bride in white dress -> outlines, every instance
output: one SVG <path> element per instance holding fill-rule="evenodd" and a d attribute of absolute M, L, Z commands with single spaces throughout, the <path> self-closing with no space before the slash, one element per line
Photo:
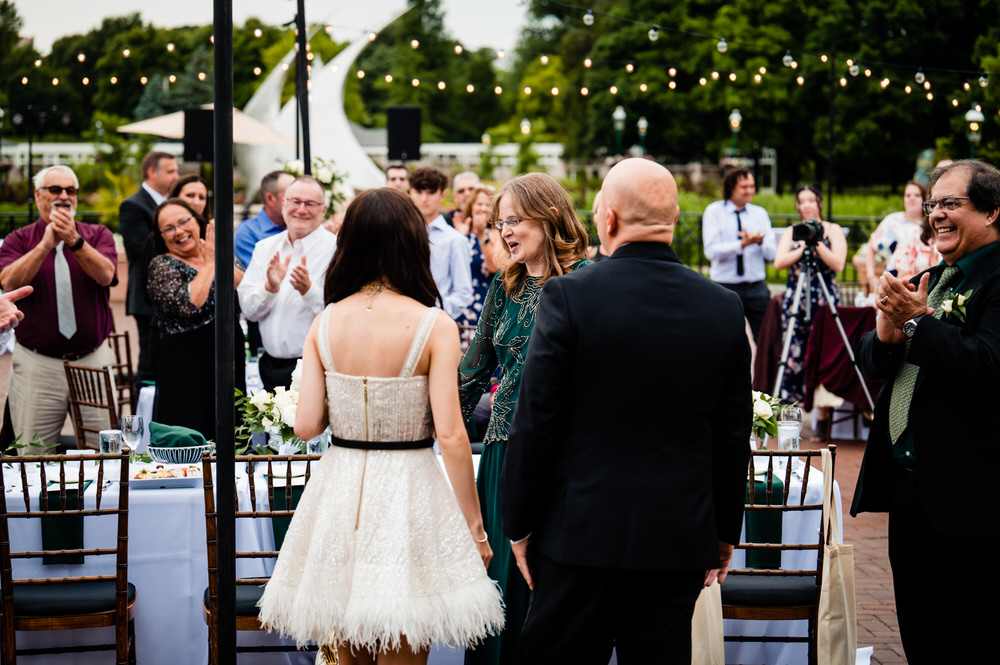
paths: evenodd
<path fill-rule="evenodd" d="M 503 612 L 497 587 L 485 574 L 492 552 L 484 530 L 474 479 L 470 446 L 460 412 L 456 376 L 461 351 L 456 323 L 433 304 L 439 299 L 429 268 L 429 246 L 426 224 L 408 197 L 394 190 L 380 189 L 360 194 L 348 207 L 325 283 L 326 308 L 314 321 L 305 343 L 295 434 L 308 441 L 330 425 L 334 441 L 319 464 L 300 501 L 259 606 L 263 624 L 305 643 L 336 644 L 341 663 L 426 663 L 431 642 L 471 646 L 503 627 Z M 431 447 L 435 435 L 447 474 L 445 478 Z"/>

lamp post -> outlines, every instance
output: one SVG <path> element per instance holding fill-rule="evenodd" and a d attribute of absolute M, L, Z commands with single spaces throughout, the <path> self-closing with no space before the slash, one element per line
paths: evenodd
<path fill-rule="evenodd" d="M 642 156 L 646 155 L 645 141 L 649 125 L 649 123 L 645 116 L 641 116 L 637 122 L 637 126 L 639 138 L 639 145 Z"/>
<path fill-rule="evenodd" d="M 731 145 L 730 156 L 735 157 L 737 153 L 737 149 L 738 135 L 741 129 L 742 120 L 743 118 L 739 110 L 734 108 L 728 118 L 731 131 Z"/>
<path fill-rule="evenodd" d="M 616 138 L 616 157 L 621 157 L 622 153 L 622 137 L 625 127 L 626 113 L 623 106 L 619 105 L 614 110 L 612 114 L 613 122 Z"/>
<path fill-rule="evenodd" d="M 978 104 L 974 104 L 970 110 L 966 112 L 964 119 L 967 125 L 967 130 L 966 135 L 970 145 L 970 159 L 975 157 L 976 148 L 982 137 L 982 133 L 981 128 L 985 118 Z"/>

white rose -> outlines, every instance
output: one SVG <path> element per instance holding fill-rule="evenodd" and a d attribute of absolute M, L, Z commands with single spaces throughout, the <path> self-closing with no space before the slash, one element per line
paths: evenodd
<path fill-rule="evenodd" d="M 304 164 L 302 160 L 293 160 L 286 163 L 286 170 L 287 170 L 297 176 L 303 175 L 304 171 Z"/>
<path fill-rule="evenodd" d="M 758 417 L 765 419 L 773 417 L 773 412 L 769 403 L 763 400 L 759 400 L 754 403 L 753 408 L 754 414 Z"/>
<path fill-rule="evenodd" d="M 300 387 L 301 378 L 302 374 L 302 360 L 301 358 L 297 360 L 295 368 L 291 375 L 291 390 L 298 391 Z"/>
<path fill-rule="evenodd" d="M 752 393 L 752 399 L 755 403 L 756 402 L 761 399 L 762 393 L 761 391 L 753 390 Z"/>
<path fill-rule="evenodd" d="M 316 179 L 325 184 L 331 183 L 333 179 L 333 170 L 326 166 L 319 166 L 316 171 Z"/>
<path fill-rule="evenodd" d="M 952 313 L 953 300 L 949 299 L 942 302 L 942 308 L 945 313 Z"/>
<path fill-rule="evenodd" d="M 265 429 L 271 427 L 274 423 L 274 421 L 269 418 L 265 416 L 262 420 L 261 422 Z"/>
<path fill-rule="evenodd" d="M 261 390 L 252 395 L 249 401 L 255 407 L 259 410 L 263 411 L 267 409 L 271 402 L 271 395 L 265 390 Z"/>
<path fill-rule="evenodd" d="M 965 295 L 959 294 L 956 299 L 957 306 L 960 307 L 964 306 L 965 303 L 967 299 Z"/>
<path fill-rule="evenodd" d="M 281 421 L 289 427 L 294 428 L 295 424 L 297 405 L 293 404 L 285 405 L 281 410 Z"/>

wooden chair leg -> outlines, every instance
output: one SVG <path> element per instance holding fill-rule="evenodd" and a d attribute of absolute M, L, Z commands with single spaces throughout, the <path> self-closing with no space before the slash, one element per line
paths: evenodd
<path fill-rule="evenodd" d="M 128 653 L 128 665 L 136 665 L 136 651 L 135 630 L 134 619 L 130 619 L 128 623 L 128 640 L 129 644 Z"/>

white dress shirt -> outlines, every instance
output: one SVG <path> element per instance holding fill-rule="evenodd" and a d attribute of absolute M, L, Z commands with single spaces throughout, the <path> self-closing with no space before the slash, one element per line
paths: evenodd
<path fill-rule="evenodd" d="M 743 231 L 764 232 L 764 240 L 759 244 L 751 244 L 744 248 L 738 234 L 736 207 L 730 200 L 713 202 L 706 207 L 703 216 L 703 238 L 705 254 L 710 262 L 710 277 L 713 281 L 724 284 L 753 283 L 765 280 L 765 261 L 774 261 L 777 243 L 768 213 L 761 207 L 748 202 L 740 212 L 740 222 Z M 743 256 L 743 275 L 737 273 L 737 256 Z"/>
<path fill-rule="evenodd" d="M 311 233 L 291 244 L 287 230 L 259 241 L 255 248 L 249 265 L 237 291 L 241 309 L 248 320 L 258 322 L 265 351 L 272 357 L 287 359 L 301 357 L 306 336 L 313 320 L 324 308 L 324 278 L 336 247 L 336 237 L 321 225 Z M 282 260 L 291 254 L 287 272 L 276 294 L 266 291 L 268 265 L 275 252 L 279 252 Z M 312 284 L 304 296 L 290 282 L 292 269 L 301 262 L 304 255 Z"/>
<path fill-rule="evenodd" d="M 443 300 L 442 307 L 452 318 L 458 318 L 473 301 L 473 290 L 471 276 L 471 255 L 468 239 L 448 224 L 441 214 L 428 225 L 428 231 L 430 242 L 430 266 L 433 278 Z"/>
<path fill-rule="evenodd" d="M 168 198 L 155 190 L 144 181 L 141 186 L 151 197 L 154 201 L 154 203 L 158 206 Z"/>

